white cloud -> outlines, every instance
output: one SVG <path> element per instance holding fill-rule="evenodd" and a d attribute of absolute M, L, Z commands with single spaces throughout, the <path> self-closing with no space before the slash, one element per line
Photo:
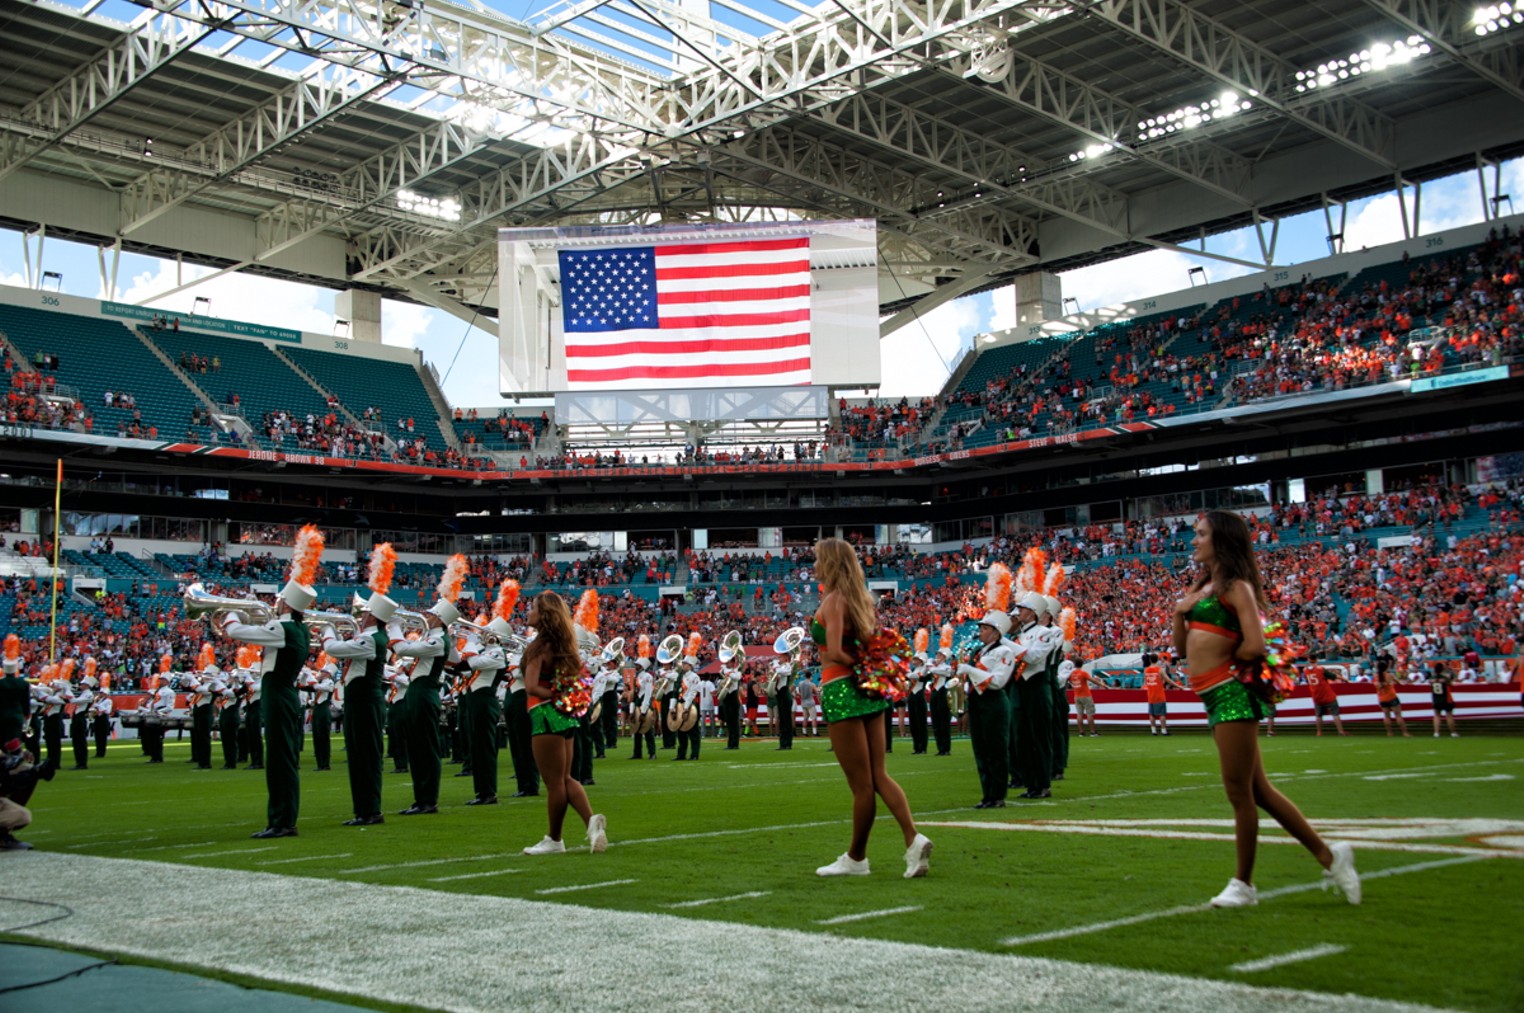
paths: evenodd
<path fill-rule="evenodd" d="M 220 318 L 260 323 L 323 334 L 331 334 L 334 324 L 333 293 L 313 286 L 245 273 L 229 273 L 148 304 L 152 308 L 181 313 L 190 313 L 198 297 L 210 300 L 208 315 Z M 162 260 L 155 271 L 136 273 L 119 296 L 119 301 L 137 303 L 156 293 L 168 291 L 178 285 L 176 264 Z M 214 274 L 213 269 L 186 265 L 183 272 L 185 282 Z"/>
<path fill-rule="evenodd" d="M 25 287 L 26 283 L 24 275 L 18 272 L 4 272 L 3 267 L 0 267 L 0 285 L 15 287 Z"/>
<path fill-rule="evenodd" d="M 945 382 L 951 367 L 955 366 L 962 347 L 973 334 L 986 328 L 986 304 L 979 296 L 969 296 L 947 303 L 919 317 L 880 341 L 881 371 L 880 395 L 884 397 L 921 397 L 937 393 Z"/>
<path fill-rule="evenodd" d="M 1254 273 L 1254 268 L 1206 258 L 1198 258 L 1172 250 L 1152 250 L 1143 253 L 1066 272 L 1061 275 L 1064 297 L 1078 300 L 1081 310 L 1087 312 L 1129 301 L 1171 293 L 1190 287 L 1188 273 L 1192 267 L 1203 266 L 1210 281 L 1219 281 Z"/>
<path fill-rule="evenodd" d="M 431 307 L 384 299 L 381 303 L 382 319 L 382 340 L 384 344 L 402 347 L 417 347 L 418 339 L 428 331 L 438 317 L 446 315 Z"/>

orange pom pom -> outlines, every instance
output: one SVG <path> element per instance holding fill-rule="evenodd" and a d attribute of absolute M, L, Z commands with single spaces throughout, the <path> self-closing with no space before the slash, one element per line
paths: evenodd
<path fill-rule="evenodd" d="M 600 600 L 598 592 L 590 588 L 583 592 L 574 612 L 574 622 L 589 632 L 594 634 L 598 633 Z"/>
<path fill-rule="evenodd" d="M 437 588 L 436 598 L 453 603 L 459 598 L 468 569 L 468 562 L 465 555 L 457 553 L 449 558 Z"/>
<path fill-rule="evenodd" d="M 381 543 L 374 547 L 370 557 L 367 582 L 371 592 L 386 595 L 392 584 L 396 562 L 396 553 L 390 543 Z"/>
<path fill-rule="evenodd" d="M 500 587 L 494 607 L 494 616 L 506 622 L 511 622 L 512 615 L 521 592 L 519 582 L 511 578 L 504 581 Z"/>
<path fill-rule="evenodd" d="M 314 525 L 309 524 L 302 527 L 298 534 L 293 552 L 290 578 L 300 585 L 311 586 L 315 581 L 320 560 L 324 547 L 324 539 L 320 530 Z"/>

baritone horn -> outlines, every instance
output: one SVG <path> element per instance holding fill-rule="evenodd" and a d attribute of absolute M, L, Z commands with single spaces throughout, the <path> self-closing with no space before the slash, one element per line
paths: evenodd
<path fill-rule="evenodd" d="M 722 638 L 718 653 L 718 659 L 721 664 L 727 664 L 743 651 L 743 642 L 741 632 L 732 630 Z"/>
<path fill-rule="evenodd" d="M 806 632 L 803 627 L 795 626 L 784 631 L 775 641 L 773 649 L 776 654 L 793 656 L 798 654 L 806 637 Z"/>
<path fill-rule="evenodd" d="M 188 586 L 182 598 L 183 609 L 187 619 L 192 620 L 208 619 L 213 625 L 220 625 L 229 614 L 242 614 L 250 623 L 263 624 L 274 618 L 274 608 L 256 599 L 243 599 L 213 595 L 206 591 L 202 583 L 198 582 Z"/>
<path fill-rule="evenodd" d="M 359 625 L 356 619 L 348 613 L 340 611 L 308 611 L 303 614 L 303 622 L 313 633 L 329 625 L 338 633 L 350 639 L 359 633 Z"/>

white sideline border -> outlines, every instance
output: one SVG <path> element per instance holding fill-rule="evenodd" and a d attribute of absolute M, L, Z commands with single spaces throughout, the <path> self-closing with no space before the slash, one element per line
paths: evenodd
<path fill-rule="evenodd" d="M 1229 970 L 1238 973 L 1254 973 L 1308 960 L 1335 955 L 1347 951 L 1347 946 L 1332 944 L 1321 944 L 1316 946 L 1291 952 L 1230 965 Z"/>
<path fill-rule="evenodd" d="M 370 998 L 377 1001 L 470 1013 L 502 1010 L 709 1011 L 742 997 L 755 1008 L 884 1008 L 1125 1009 L 1145 1001 L 1155 1008 L 1211 1009 L 1225 1013 L 1416 1011 L 1425 1007 L 1357 996 L 1327 994 L 1053 960 L 708 921 L 673 915 L 590 908 L 521 899 L 57 853 L 33 852 L 5 857 L 6 893 L 31 903 L 0 899 L 0 927 L 35 922 L 38 903 L 66 905 L 73 914 L 17 933 L 31 938 Z M 462 954 L 499 954 L 511 947 L 512 959 L 471 959 L 467 974 Z M 936 974 L 886 975 L 894 967 L 936 967 Z M 175 904 L 163 905 L 162 882 L 175 882 Z M 714 971 L 699 980 L 692 975 L 696 960 Z M 600 973 L 589 973 L 588 954 L 597 954 Z M 513 945 L 532 937 L 534 948 Z"/>

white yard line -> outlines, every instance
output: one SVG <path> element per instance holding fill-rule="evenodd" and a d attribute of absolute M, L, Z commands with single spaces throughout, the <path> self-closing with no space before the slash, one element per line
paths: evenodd
<path fill-rule="evenodd" d="M 137 849 L 139 854 L 161 851 L 211 846 L 220 842 L 214 841 L 205 841 L 203 842 L 197 842 L 176 844 L 160 845 L 150 848 Z"/>
<path fill-rule="evenodd" d="M 428 878 L 427 882 L 445 882 L 521 873 L 527 870 L 519 868 L 505 868 L 495 870 Z"/>
<path fill-rule="evenodd" d="M 1347 947 L 1333 944 L 1323 944 L 1316 946 L 1283 954 L 1235 964 L 1230 966 L 1228 970 L 1240 973 L 1254 973 L 1308 960 L 1335 955 L 1346 951 Z"/>
<path fill-rule="evenodd" d="M 751 891 L 722 897 L 713 897 L 665 904 L 664 907 L 670 909 L 682 909 L 702 907 L 712 904 L 758 898 L 770 895 L 771 891 Z"/>
<path fill-rule="evenodd" d="M 179 856 L 185 860 L 211 858 L 232 855 L 241 855 L 276 850 L 276 846 L 265 846 L 267 847 L 246 848 L 207 853 L 201 853 Z"/>
<path fill-rule="evenodd" d="M 106 847 L 150 842 L 160 839 L 156 836 L 128 839 L 108 839 L 94 843 L 81 843 L 65 845 L 65 849 L 74 850 L 95 847 Z"/>
<path fill-rule="evenodd" d="M 256 861 L 255 866 L 269 866 L 300 863 L 304 862 L 328 860 L 351 857 L 353 853 L 340 853 L 336 854 L 324 854 L 273 860 Z"/>
<path fill-rule="evenodd" d="M 374 865 L 344 870 L 334 870 L 335 875 L 349 875 L 403 868 L 413 868 L 436 865 L 475 862 L 508 857 L 512 857 L 514 853 L 498 853 L 493 854 L 454 858 L 447 858 L 428 860 L 422 860 Z"/>
<path fill-rule="evenodd" d="M 726 997 L 744 996 L 747 1007 L 782 1009 L 910 1008 L 977 1009 L 1209 1009 L 1234 1013 L 1390 1013 L 1422 1007 L 1357 996 L 1327 994 L 1055 960 L 774 928 L 669 914 L 587 908 L 568 903 L 39 851 L 5 863 L 6 896 L 69 906 L 71 916 L 21 931 L 32 939 L 143 958 L 396 1005 L 472 1013 L 503 1010 L 548 1011 L 595 1009 L 608 1013 L 711 1011 Z M 479 960 L 462 974 L 461 953 L 496 953 L 511 938 L 535 938 L 536 946 L 516 951 L 512 960 Z M 0 927 L 37 921 L 35 904 L 0 899 Z M 696 958 L 706 966 L 704 989 L 672 988 L 691 973 Z M 406 946 L 374 926 L 406 925 Z M 936 974 L 885 974 L 886 969 L 936 967 Z M 174 882 L 174 905 L 163 905 L 164 882 Z M 590 953 L 604 973 L 588 974 Z"/>
<path fill-rule="evenodd" d="M 595 883 L 543 888 L 533 891 L 538 895 L 553 895 L 565 893 L 576 892 L 629 884 L 638 882 L 638 879 L 626 878 Z"/>
<path fill-rule="evenodd" d="M 1009 937 L 1001 941 L 1001 945 L 1012 947 L 1091 934 L 1179 915 L 1207 912 L 1213 909 L 1209 903 L 1184 905 L 1112 920 L 1022 936 Z M 1486 860 L 1492 857 L 1505 857 L 1502 853 L 1485 856 L 1465 856 L 1390 868 L 1361 875 L 1362 883 L 1377 879 Z M 1312 883 L 1298 884 L 1258 893 L 1259 899 L 1263 901 L 1292 894 L 1321 889 L 1323 884 L 1321 880 Z"/>
<path fill-rule="evenodd" d="M 877 910 L 844 915 L 818 920 L 814 924 L 825 926 L 844 924 L 871 919 L 915 912 L 923 909 L 922 905 L 911 905 Z"/>
<path fill-rule="evenodd" d="M 1230 832 L 1189 831 L 1090 825 L 1085 823 L 1067 824 L 1048 821 L 1024 822 L 971 821 L 938 821 L 920 820 L 918 826 L 1012 832 L 1041 832 L 1097 836 L 1137 837 L 1178 840 L 1233 842 Z M 1512 858 L 1524 858 L 1524 854 L 1487 848 L 1374 840 L 1352 837 L 1361 849 L 1425 854 Z M 1286 836 L 1259 836 L 1258 841 L 1263 844 L 1300 846 L 1300 842 Z M 1338 840 L 1341 836 L 1335 831 L 1328 835 Z"/>

